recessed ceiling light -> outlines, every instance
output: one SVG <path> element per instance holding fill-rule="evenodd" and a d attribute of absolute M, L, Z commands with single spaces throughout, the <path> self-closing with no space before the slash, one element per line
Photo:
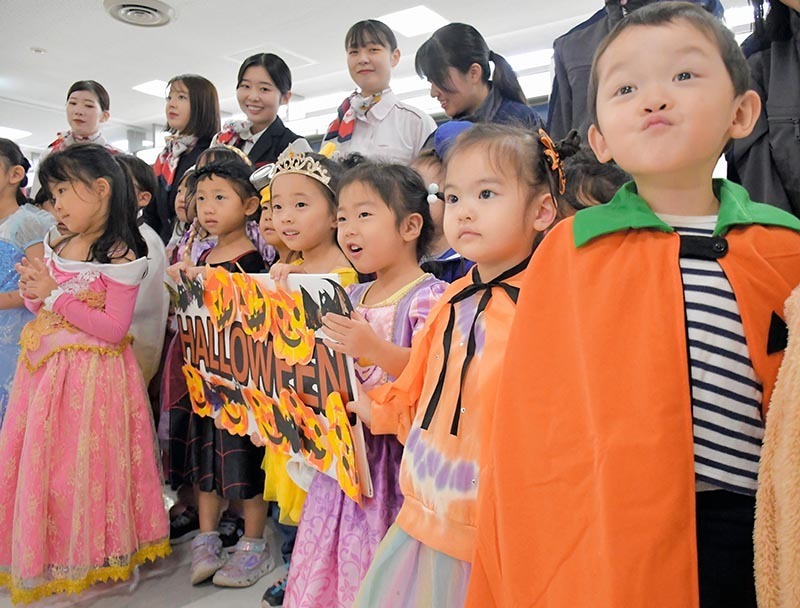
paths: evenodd
<path fill-rule="evenodd" d="M 166 95 L 166 91 L 168 86 L 168 83 L 162 80 L 152 80 L 133 86 L 133 90 L 149 95 L 164 99 Z"/>
<path fill-rule="evenodd" d="M 28 131 L 6 127 L 0 126 L 0 137 L 8 139 L 15 141 L 30 136 L 32 133 Z"/>
<path fill-rule="evenodd" d="M 445 18 L 424 5 L 419 5 L 382 16 L 378 20 L 384 23 L 392 29 L 406 37 L 412 37 L 433 32 L 443 26 L 449 23 Z"/>
<path fill-rule="evenodd" d="M 47 53 L 47 50 L 41 47 L 30 47 L 30 49 L 29 49 L 33 54 L 42 55 Z"/>
<path fill-rule="evenodd" d="M 134 26 L 151 27 L 163 26 L 171 21 L 175 14 L 174 8 L 159 0 L 104 0 L 104 6 L 107 12 L 115 19 Z"/>

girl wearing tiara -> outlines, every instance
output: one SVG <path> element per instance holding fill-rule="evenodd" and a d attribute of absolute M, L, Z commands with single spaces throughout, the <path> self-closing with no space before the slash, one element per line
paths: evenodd
<path fill-rule="evenodd" d="M 400 61 L 400 52 L 395 35 L 389 27 L 377 20 L 364 20 L 353 25 L 344 37 L 349 72 L 358 89 L 338 107 L 337 116 L 328 128 L 321 150 L 329 143 L 341 157 L 356 152 L 368 158 L 407 164 L 417 155 L 436 126 L 432 118 L 423 112 L 398 100 L 390 87 L 391 71 Z"/>
<path fill-rule="evenodd" d="M 541 120 L 532 108 L 527 105 L 527 100 L 512 68 L 502 56 L 490 50 L 484 38 L 473 26 L 461 23 L 451 23 L 439 29 L 418 49 L 415 59 L 415 67 L 418 75 L 431 83 L 430 95 L 438 100 L 448 117 L 476 122 L 489 122 L 515 125 L 535 131 L 542 126 Z M 494 63 L 494 73 L 490 71 L 489 62 Z"/>
<path fill-rule="evenodd" d="M 158 182 L 158 195 L 143 211 L 144 221 L 159 233 L 165 245 L 169 242 L 175 216 L 174 204 L 177 188 L 185 171 L 195 163 L 200 153 L 209 147 L 212 138 L 219 129 L 219 103 L 216 89 L 212 83 L 204 77 L 192 73 L 173 77 L 169 82 L 165 108 L 168 133 L 165 146 L 156 161 L 154 169 Z"/>
<path fill-rule="evenodd" d="M 211 145 L 229 145 L 242 150 L 249 158 L 253 166 L 257 168 L 276 161 L 277 157 L 288 145 L 300 137 L 286 127 L 278 115 L 279 107 L 288 103 L 291 98 L 292 77 L 290 69 L 280 57 L 271 53 L 261 53 L 248 57 L 240 66 L 237 78 L 236 96 L 240 108 L 247 118 L 243 121 L 231 121 L 225 124 L 222 131 L 215 136 Z"/>
<path fill-rule="evenodd" d="M 113 153 L 118 151 L 105 140 L 99 128 L 110 118 L 110 97 L 105 88 L 99 83 L 93 80 L 82 80 L 72 84 L 68 90 L 66 102 L 66 116 L 70 129 L 63 133 L 59 133 L 56 139 L 50 144 L 40 160 L 40 164 L 49 155 L 63 150 L 73 145 L 89 143 L 104 146 Z M 42 185 L 39 180 L 37 167 L 31 194 L 33 196 L 37 194 Z"/>
<path fill-rule="evenodd" d="M 53 227 L 44 243 L 44 261 L 27 258 L 17 266 L 24 303 L 37 316 L 22 329 L 20 355 L 0 442 L 0 475 L 4 488 L 0 500 L 0 584 L 10 588 L 13 602 L 30 602 L 55 593 L 77 593 L 100 581 L 127 579 L 138 564 L 169 554 L 168 530 L 153 425 L 143 378 L 131 347 L 130 326 L 139 287 L 147 269 L 146 246 L 136 224 L 135 194 L 129 177 L 106 150 L 96 145 L 81 145 L 50 156 L 41 164 L 41 177 L 55 201 L 55 209 L 70 233 L 62 237 Z"/>
<path fill-rule="evenodd" d="M 419 260 L 426 250 L 433 234 L 425 187 L 417 174 L 405 166 L 364 163 L 347 172 L 340 185 L 338 200 L 338 241 L 347 256 L 362 274 L 376 274 L 376 281 L 350 286 L 347 290 L 357 312 L 349 318 L 330 314 L 323 319 L 329 347 L 356 358 L 356 372 L 366 391 L 398 377 L 407 361 L 412 338 L 422 327 L 433 305 L 447 285 L 419 268 Z M 380 541 L 394 521 L 402 503 L 402 494 L 397 482 L 403 446 L 394 435 L 373 436 L 365 429 L 365 442 L 374 492 L 361 506 L 346 496 L 334 479 L 320 473 L 314 476 L 304 508 L 292 561 L 287 590 L 287 605 L 300 607 L 351 607 Z"/>
<path fill-rule="evenodd" d="M 32 314 L 26 309 L 18 288 L 19 275 L 13 267 L 25 256 L 31 259 L 42 258 L 44 251 L 42 242 L 47 232 L 55 223 L 54 217 L 46 212 L 28 204 L 23 189 L 27 183 L 26 175 L 30 165 L 17 145 L 11 140 L 0 138 L 0 426 L 2 426 L 3 417 L 14 377 L 14 371 L 18 357 L 20 332 L 24 324 L 32 318 Z"/>

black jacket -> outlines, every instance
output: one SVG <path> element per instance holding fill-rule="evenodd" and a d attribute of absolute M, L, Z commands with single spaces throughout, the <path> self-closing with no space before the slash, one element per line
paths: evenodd
<path fill-rule="evenodd" d="M 256 142 L 248 154 L 249 158 L 255 167 L 259 167 L 276 161 L 278 156 L 283 152 L 290 143 L 301 137 L 288 129 L 278 116 L 275 120 L 267 129 Z"/>
<path fill-rule="evenodd" d="M 165 244 L 170 240 L 173 221 L 175 217 L 174 202 L 180 180 L 187 169 L 193 166 L 201 153 L 209 147 L 212 138 L 205 138 L 198 141 L 194 147 L 180 156 L 172 185 L 167 185 L 162 177 L 158 177 L 158 190 L 156 198 L 150 202 L 143 212 L 143 221 L 152 227 L 161 237 Z"/>
<path fill-rule="evenodd" d="M 748 190 L 753 200 L 774 205 L 800 217 L 800 14 L 791 10 L 790 21 L 793 38 L 787 41 L 772 42 L 768 48 L 752 55 L 748 60 L 751 70 L 751 85 L 762 98 L 762 113 L 750 137 L 735 141 L 728 155 L 728 172 L 731 179 L 740 183 Z"/>

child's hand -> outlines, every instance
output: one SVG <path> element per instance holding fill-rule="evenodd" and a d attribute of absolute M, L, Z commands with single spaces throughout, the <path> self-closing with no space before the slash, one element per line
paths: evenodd
<path fill-rule="evenodd" d="M 367 428 L 371 428 L 371 414 L 372 400 L 368 397 L 359 382 L 358 387 L 358 399 L 348 402 L 345 407 L 348 412 L 356 414 L 358 417 Z"/>
<path fill-rule="evenodd" d="M 167 275 L 171 278 L 175 284 L 180 283 L 181 280 L 180 275 L 181 271 L 186 272 L 187 268 L 189 268 L 189 264 L 183 260 L 169 266 L 166 270 Z"/>
<path fill-rule="evenodd" d="M 43 300 L 49 296 L 53 290 L 59 286 L 50 274 L 43 261 L 39 258 L 28 259 L 26 256 L 15 267 L 20 276 L 20 289 L 24 297 L 31 299 L 36 299 Z"/>
<path fill-rule="evenodd" d="M 283 263 L 277 263 L 270 267 L 270 278 L 279 283 L 284 283 L 290 274 L 299 274 L 304 272 L 301 267 L 296 265 Z"/>
<path fill-rule="evenodd" d="M 368 356 L 375 351 L 382 341 L 362 315 L 356 311 L 352 311 L 350 318 L 334 313 L 327 313 L 322 320 L 325 333 L 327 337 L 324 342 L 327 347 L 355 358 Z"/>
<path fill-rule="evenodd" d="M 191 280 L 195 280 L 199 275 L 206 279 L 209 267 L 207 266 L 187 266 L 184 271 L 185 275 Z"/>

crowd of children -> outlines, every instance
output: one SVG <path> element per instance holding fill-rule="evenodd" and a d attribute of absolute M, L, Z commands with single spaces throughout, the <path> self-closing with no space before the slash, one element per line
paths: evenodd
<path fill-rule="evenodd" d="M 745 141 L 765 117 L 741 50 L 725 26 L 702 7 L 684 2 L 657 2 L 628 12 L 599 45 L 591 66 L 586 143 L 574 132 L 554 143 L 527 102 L 513 70 L 473 26 L 453 23 L 435 32 L 416 53 L 415 66 L 450 121 L 438 126 L 391 91 L 391 73 L 401 58 L 394 32 L 376 19 L 355 23 L 344 38 L 349 72 L 357 88 L 340 106 L 317 152 L 276 115 L 292 98 L 291 70 L 278 55 L 260 52 L 243 61 L 236 79 L 236 96 L 246 120 L 220 124 L 217 89 L 202 76 L 184 73 L 170 80 L 164 109 L 169 135 L 153 169 L 138 158 L 117 152 L 101 138 L 110 96 L 97 81 L 76 81 L 67 94 L 68 132 L 58 137 L 37 167 L 32 189 L 26 188 L 30 165 L 14 142 L 0 138 L 0 582 L 17 604 L 129 577 L 138 566 L 170 554 L 170 545 L 191 540 L 191 584 L 251 587 L 279 565 L 264 530 L 276 526 L 287 574 L 264 592 L 264 606 L 316 607 L 793 607 L 800 605 L 800 570 L 789 539 L 800 538 L 793 466 L 800 462 L 794 429 L 797 408 L 798 294 L 783 308 L 800 279 L 800 219 L 770 204 L 753 202 L 747 189 L 711 174 L 731 142 Z M 231 433 L 193 408 L 168 288 L 220 268 L 232 273 L 264 273 L 283 286 L 291 274 L 335 274 L 351 301 L 349 316 L 328 312 L 321 319 L 325 347 L 354 360 L 358 394 L 345 406 L 364 425 L 364 449 L 373 492 L 359 504 L 335 480 L 288 455 Z M 163 506 L 165 481 L 178 494 L 173 508 Z M 738 171 L 749 176 L 739 144 L 733 145 Z"/>

